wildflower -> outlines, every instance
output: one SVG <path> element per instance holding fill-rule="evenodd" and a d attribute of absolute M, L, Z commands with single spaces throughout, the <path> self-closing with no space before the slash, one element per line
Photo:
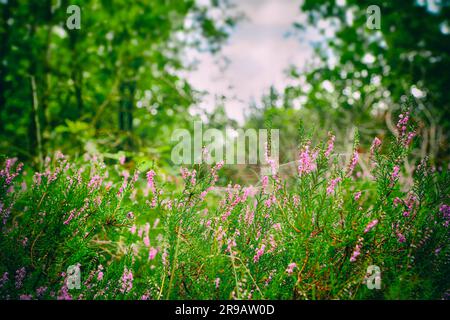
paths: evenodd
<path fill-rule="evenodd" d="M 327 187 L 326 193 L 327 191 L 327 195 L 329 195 L 333 193 L 337 184 L 337 183 L 341 181 L 341 179 L 339 176 L 338 178 L 332 179 L 329 183 Z"/>
<path fill-rule="evenodd" d="M 217 172 L 219 170 L 223 167 L 224 163 L 224 161 L 219 161 L 221 162 L 218 162 L 212 170 L 212 175 L 214 179 L 214 182 L 217 182 L 218 181 L 218 177 Z"/>
<path fill-rule="evenodd" d="M 348 168 L 348 173 L 346 173 L 350 176 L 352 174 L 355 167 L 358 161 L 359 157 L 359 152 L 358 154 L 357 150 L 354 150 L 351 161 Z"/>
<path fill-rule="evenodd" d="M 391 176 L 392 180 L 394 181 L 398 179 L 399 175 L 400 168 L 397 164 L 396 166 L 394 166 L 392 175 Z"/>
<path fill-rule="evenodd" d="M 228 239 L 226 252 L 231 253 L 229 254 L 234 255 L 237 253 L 231 250 L 233 249 L 231 248 L 236 247 L 236 243 L 235 239 Z"/>
<path fill-rule="evenodd" d="M 55 152 L 55 157 L 57 160 L 61 160 L 65 159 L 65 155 L 59 150 Z"/>
<path fill-rule="evenodd" d="M 256 248 L 256 253 L 253 258 L 254 263 L 258 262 L 260 258 L 264 253 L 265 249 L 265 245 L 264 244 L 260 247 L 262 248 Z"/>
<path fill-rule="evenodd" d="M 4 225 L 6 225 L 6 223 L 10 215 L 11 209 L 11 205 L 10 207 L 5 209 L 3 207 L 4 205 L 1 201 L 0 204 L 0 214 L 2 214 L 3 218 L 2 222 L 3 222 Z"/>
<path fill-rule="evenodd" d="M 359 200 L 362 194 L 362 193 L 363 192 L 359 191 L 355 193 L 354 196 L 354 200 L 357 201 Z"/>
<path fill-rule="evenodd" d="M 172 210 L 172 205 L 173 207 L 172 200 L 168 199 L 164 199 L 166 200 L 163 200 L 162 205 L 164 205 L 165 209 L 168 210 Z"/>
<path fill-rule="evenodd" d="M 402 243 L 406 242 L 406 238 L 402 233 L 398 232 L 397 233 L 397 237 L 399 242 Z"/>
<path fill-rule="evenodd" d="M 23 268 L 16 270 L 15 279 L 15 285 L 16 289 L 20 289 L 21 288 L 23 284 L 23 280 L 25 279 L 26 275 L 26 271 L 25 267 L 21 267 Z"/>
<path fill-rule="evenodd" d="M 13 179 L 18 176 L 23 167 L 23 163 L 19 163 L 16 167 L 15 172 L 12 172 L 12 168 L 17 161 L 17 158 L 10 158 L 5 160 L 5 168 L 1 170 L 0 171 L 0 177 L 5 177 L 5 181 L 6 185 L 7 185 L 11 184 Z"/>
<path fill-rule="evenodd" d="M 246 212 L 245 216 L 245 220 L 248 225 L 251 225 L 253 223 L 254 217 L 254 211 L 249 209 L 249 208 L 248 206 Z"/>
<path fill-rule="evenodd" d="M 396 125 L 398 133 L 398 139 L 403 146 L 405 148 L 409 146 L 416 133 L 412 131 L 411 132 L 407 132 L 407 128 L 410 117 L 409 118 L 409 113 L 408 111 L 403 114 L 399 114 L 399 120 Z"/>
<path fill-rule="evenodd" d="M 268 145 L 269 144 L 265 143 L 265 160 L 267 164 L 271 167 L 271 171 L 272 175 L 275 175 L 277 172 L 276 164 L 275 160 L 270 158 L 269 155 Z"/>
<path fill-rule="evenodd" d="M 146 175 L 147 179 L 147 185 L 150 190 L 154 193 L 156 192 L 154 181 L 154 177 L 156 174 L 153 170 L 149 170 Z"/>
<path fill-rule="evenodd" d="M 223 237 L 224 235 L 225 237 L 225 231 L 224 231 L 222 226 L 219 226 L 217 232 L 217 241 L 220 242 L 222 241 Z"/>
<path fill-rule="evenodd" d="M 97 275 L 97 279 L 98 281 L 102 281 L 104 274 L 102 271 L 99 271 Z"/>
<path fill-rule="evenodd" d="M 393 203 L 395 207 L 398 207 L 399 204 L 404 204 L 405 209 L 403 213 L 403 216 L 406 217 L 410 216 L 410 215 L 414 210 L 415 205 L 417 205 L 417 197 L 414 195 L 410 193 L 405 201 L 397 197 L 393 200 Z"/>
<path fill-rule="evenodd" d="M 243 189 L 243 196 L 241 200 L 241 202 L 245 202 L 248 198 L 249 197 L 254 197 L 257 193 L 258 192 L 257 188 L 256 188 L 251 185 L 252 186 L 247 187 Z"/>
<path fill-rule="evenodd" d="M 89 183 L 88 182 L 88 187 L 91 191 L 97 189 L 101 186 L 103 179 L 98 175 L 94 175 L 91 179 Z"/>
<path fill-rule="evenodd" d="M 299 159 L 298 172 L 301 177 L 303 174 L 307 174 L 315 170 L 316 168 L 315 160 L 318 154 L 317 152 L 316 152 L 312 154 L 309 149 L 309 145 L 306 145 L 301 153 L 300 152 Z"/>
<path fill-rule="evenodd" d="M 192 186 L 195 186 L 196 182 L 196 177 L 197 173 L 195 169 L 191 172 L 191 176 L 190 183 Z"/>
<path fill-rule="evenodd" d="M 394 208 L 395 207 L 397 207 L 401 202 L 402 204 L 402 201 L 399 197 L 395 197 L 393 201 Z"/>
<path fill-rule="evenodd" d="M 363 238 L 359 238 L 358 243 L 357 243 L 350 259 L 350 262 L 355 262 L 357 258 L 360 254 L 362 252 L 360 252 L 362 245 Z"/>
<path fill-rule="evenodd" d="M 216 170 L 220 170 L 223 166 L 224 165 L 224 161 L 222 160 L 223 161 L 219 161 L 216 165 L 214 169 Z"/>
<path fill-rule="evenodd" d="M 297 267 L 296 263 L 290 263 L 287 268 L 286 271 L 290 276 L 293 272 L 294 268 L 295 268 Z"/>
<path fill-rule="evenodd" d="M 33 177 L 33 180 L 34 186 L 40 186 L 42 182 L 42 175 L 43 174 L 36 172 Z"/>
<path fill-rule="evenodd" d="M 124 178 L 126 180 L 128 180 L 130 176 L 130 174 L 128 170 L 123 170 L 121 174 Z"/>
<path fill-rule="evenodd" d="M 127 293 L 132 289 L 133 285 L 133 276 L 132 271 L 127 269 L 125 266 L 123 274 L 121 278 L 121 287 L 120 292 L 124 294 L 125 293 Z"/>
<path fill-rule="evenodd" d="M 298 206 L 300 202 L 300 199 L 298 195 L 294 195 L 293 198 L 293 200 L 294 206 Z"/>
<path fill-rule="evenodd" d="M 377 225 L 379 221 L 377 220 L 379 219 L 376 219 L 374 220 L 370 222 L 369 222 L 364 231 L 364 233 L 367 233 Z"/>
<path fill-rule="evenodd" d="M 122 184 L 117 194 L 119 196 L 121 196 L 127 187 L 128 183 L 128 181 L 126 177 L 125 176 Z"/>
<path fill-rule="evenodd" d="M 134 219 L 134 216 L 133 211 L 132 213 L 131 211 L 127 213 L 127 218 L 130 219 Z"/>
<path fill-rule="evenodd" d="M 278 231 L 281 231 L 281 224 L 279 223 L 277 223 L 273 225 L 273 228 Z"/>
<path fill-rule="evenodd" d="M 231 215 L 231 211 L 229 210 L 227 210 L 222 216 L 222 218 L 221 216 L 222 221 L 226 221 L 227 218 Z"/>
<path fill-rule="evenodd" d="M 155 208 L 157 205 L 157 201 L 155 197 L 153 197 L 150 203 L 147 199 L 146 204 L 148 204 L 150 207 Z"/>
<path fill-rule="evenodd" d="M 146 235 L 143 240 L 144 243 L 146 247 L 149 247 L 150 245 L 150 240 L 148 235 Z"/>
<path fill-rule="evenodd" d="M 328 158 L 331 154 L 334 148 L 335 136 L 331 134 L 331 132 L 328 133 L 329 138 L 326 151 L 325 152 L 325 156 Z"/>
<path fill-rule="evenodd" d="M 166 249 L 165 249 L 162 254 L 161 258 L 163 265 L 164 266 L 166 267 L 168 263 L 168 253 Z"/>
<path fill-rule="evenodd" d="M 72 296 L 69 294 L 67 285 L 65 284 L 64 284 L 59 293 L 57 300 L 72 300 Z"/>
<path fill-rule="evenodd" d="M 105 188 L 107 191 L 111 188 L 113 183 L 111 182 L 113 181 L 110 181 L 106 183 Z"/>
<path fill-rule="evenodd" d="M 262 188 L 264 193 L 266 193 L 266 192 L 268 185 L 269 181 L 269 177 L 267 176 L 263 176 L 262 181 Z"/>
<path fill-rule="evenodd" d="M 406 147 L 410 145 L 412 141 L 413 137 L 414 138 L 416 134 L 415 132 L 409 132 L 406 138 L 404 145 Z"/>
<path fill-rule="evenodd" d="M 444 218 L 450 218 L 450 206 L 446 205 L 441 205 L 439 209 L 439 210 L 442 214 Z"/>
<path fill-rule="evenodd" d="M 149 251 L 149 255 L 148 260 L 153 260 L 156 256 L 156 255 L 158 252 L 158 250 L 152 247 L 151 247 Z"/>
<path fill-rule="evenodd" d="M 0 279 L 0 288 L 2 288 L 4 284 L 8 281 L 8 274 L 9 276 L 8 272 L 4 272 L 3 276 Z"/>
<path fill-rule="evenodd" d="M 186 168 L 182 167 L 181 166 L 180 171 L 181 175 L 183 179 L 183 180 L 188 179 L 186 178 L 190 176 L 190 175 L 189 171 Z"/>
<path fill-rule="evenodd" d="M 209 192 L 214 189 L 212 186 L 209 186 L 209 187 L 205 189 L 205 190 L 201 192 L 200 197 L 201 200 L 204 200 L 208 193 Z"/>
<path fill-rule="evenodd" d="M 133 234 L 137 233 L 136 232 L 136 225 L 132 225 L 130 228 L 130 232 Z"/>
<path fill-rule="evenodd" d="M 406 125 L 408 124 L 409 118 L 409 113 L 408 111 L 404 113 L 406 114 L 400 114 L 399 117 L 399 121 L 398 121 L 396 126 L 399 131 L 399 133 L 404 133 L 404 132 L 406 129 Z"/>
<path fill-rule="evenodd" d="M 68 217 L 63 223 L 64 225 L 68 225 L 73 218 L 75 217 L 76 209 L 72 209 L 74 210 L 71 210 Z"/>
<path fill-rule="evenodd" d="M 207 195 L 208 192 L 205 190 L 206 191 L 202 191 L 200 195 L 200 199 L 203 201 Z"/>
<path fill-rule="evenodd" d="M 119 161 L 120 165 L 124 165 L 126 160 L 126 156 L 125 155 L 121 155 L 119 158 Z"/>
<path fill-rule="evenodd" d="M 30 295 L 22 294 L 24 295 L 20 295 L 19 298 L 21 300 L 32 300 L 32 295 Z"/>
<path fill-rule="evenodd" d="M 219 289 L 220 282 L 220 278 L 217 277 L 214 281 L 215 287 L 217 289 Z"/>
<path fill-rule="evenodd" d="M 378 149 L 381 144 L 381 140 L 377 137 L 375 137 L 372 143 L 370 150 L 370 156 L 372 157 L 377 149 Z"/>
<path fill-rule="evenodd" d="M 140 172 L 138 171 L 140 170 L 135 170 L 134 174 L 133 175 L 132 182 L 133 184 L 138 180 Z"/>
<path fill-rule="evenodd" d="M 440 212 L 445 221 L 444 222 L 444 226 L 447 227 L 449 226 L 450 222 L 450 206 L 446 205 L 441 205 L 439 209 Z"/>
<path fill-rule="evenodd" d="M 44 295 L 48 288 L 46 287 L 42 287 L 42 286 L 36 289 L 36 293 L 38 297 L 42 297 Z"/>

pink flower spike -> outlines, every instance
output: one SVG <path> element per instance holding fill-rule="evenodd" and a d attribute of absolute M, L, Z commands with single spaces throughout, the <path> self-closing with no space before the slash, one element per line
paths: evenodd
<path fill-rule="evenodd" d="M 378 149 L 381 144 L 381 140 L 377 137 L 375 137 L 372 143 L 372 145 L 370 149 L 370 155 L 373 156 L 373 155 L 377 149 Z"/>
<path fill-rule="evenodd" d="M 337 184 L 337 183 L 341 181 L 341 179 L 339 176 L 338 178 L 332 179 L 329 183 L 327 187 L 326 193 L 328 194 L 326 195 L 331 195 L 334 191 Z"/>
<path fill-rule="evenodd" d="M 148 259 L 151 260 L 153 260 L 156 256 L 156 255 L 158 252 L 158 250 L 152 247 L 151 247 L 149 251 L 149 255 Z"/>
<path fill-rule="evenodd" d="M 121 287 L 120 292 L 123 294 L 127 293 L 132 290 L 133 284 L 133 276 L 132 271 L 127 269 L 125 266 L 123 274 L 121 278 Z"/>
<path fill-rule="evenodd" d="M 309 145 L 310 144 L 306 145 L 302 151 L 299 156 L 298 167 L 298 172 L 299 176 L 310 173 L 316 169 L 316 165 L 315 161 L 317 157 L 318 153 L 317 152 L 313 153 L 309 150 Z"/>
<path fill-rule="evenodd" d="M 151 170 L 146 173 L 147 178 L 147 185 L 150 190 L 154 193 L 156 192 L 154 181 L 154 176 L 157 174 L 153 171 L 155 170 Z"/>
<path fill-rule="evenodd" d="M 359 154 L 357 150 L 354 150 L 350 164 L 349 163 L 348 174 L 350 176 L 352 174 L 355 167 L 357 163 L 359 158 Z"/>
<path fill-rule="evenodd" d="M 264 253 L 265 249 L 265 245 L 263 244 L 261 247 L 256 249 L 256 253 L 254 257 L 253 258 L 254 263 L 258 262 L 260 258 Z"/>
<path fill-rule="evenodd" d="M 297 267 L 296 263 L 290 263 L 287 268 L 286 271 L 290 276 L 293 272 L 294 268 L 295 268 Z"/>
<path fill-rule="evenodd" d="M 330 133 L 332 132 L 330 132 L 328 133 L 329 137 L 327 148 L 325 152 L 325 156 L 328 158 L 331 154 L 334 148 L 335 136 Z"/>
<path fill-rule="evenodd" d="M 392 176 L 392 180 L 394 180 L 394 181 L 398 179 L 399 175 L 400 168 L 397 164 L 397 166 L 394 166 Z"/>
<path fill-rule="evenodd" d="M 149 235 L 146 235 L 143 240 L 144 243 L 146 247 L 149 247 L 150 245 L 150 240 L 148 236 Z"/>
<path fill-rule="evenodd" d="M 220 282 L 220 278 L 216 278 L 214 282 L 215 284 L 215 288 L 218 289 L 219 289 Z"/>
<path fill-rule="evenodd" d="M 376 219 L 374 220 L 370 222 L 369 222 L 364 231 L 364 233 L 367 233 L 377 225 L 379 221 L 377 220 L 379 219 Z"/>

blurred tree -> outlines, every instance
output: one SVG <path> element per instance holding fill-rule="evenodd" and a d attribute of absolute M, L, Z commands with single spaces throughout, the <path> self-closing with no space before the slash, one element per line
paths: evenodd
<path fill-rule="evenodd" d="M 142 147 L 163 146 L 171 136 L 166 133 L 171 126 L 181 126 L 189 120 L 187 108 L 197 100 L 197 94 L 187 81 L 182 78 L 179 71 L 190 68 L 186 58 L 188 49 L 206 50 L 217 52 L 236 21 L 229 10 L 231 6 L 227 0 L 213 0 L 203 5 L 193 0 L 168 1 L 164 0 L 140 1 L 112 0 L 58 1 L 44 0 L 40 1 L 9 0 L 0 2 L 1 17 L 0 22 L 0 117 L 0 151 L 33 159 L 38 153 L 38 134 L 43 136 L 42 147 L 45 152 L 61 148 L 67 152 L 80 152 L 89 145 L 111 152 L 121 149 L 137 151 L 148 151 Z M 81 29 L 68 30 L 65 20 L 71 15 L 66 12 L 68 5 L 78 5 L 81 9 Z M 36 86 L 34 93 L 31 86 L 31 79 L 35 79 Z M 33 96 L 38 97 L 33 110 Z"/>
<path fill-rule="evenodd" d="M 310 63 L 301 68 L 292 66 L 288 72 L 294 83 L 279 93 L 281 99 L 276 107 L 284 109 L 306 109 L 318 115 L 316 126 L 322 128 L 338 129 L 356 125 L 360 128 L 363 140 L 376 134 L 383 135 L 387 128 L 394 128 L 391 113 L 400 107 L 403 103 L 407 103 L 422 120 L 420 135 L 424 142 L 421 154 L 429 153 L 437 157 L 448 156 L 447 133 L 450 126 L 450 47 L 450 1 L 446 0 L 439 1 L 331 0 L 304 0 L 299 9 L 307 14 L 307 23 L 294 23 L 297 33 L 301 38 L 304 33 L 319 29 L 323 37 L 313 45 L 317 54 Z M 381 13 L 381 28 L 378 30 L 367 27 L 367 8 L 372 5 L 378 5 Z M 262 103 L 267 110 L 267 99 L 273 96 L 271 91 Z"/>

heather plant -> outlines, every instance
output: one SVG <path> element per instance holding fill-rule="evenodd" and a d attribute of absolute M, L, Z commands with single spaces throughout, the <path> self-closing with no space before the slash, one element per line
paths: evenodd
<path fill-rule="evenodd" d="M 75 162 L 60 153 L 47 160 L 42 171 L 34 172 L 14 159 L 4 159 L 0 175 L 0 297 L 4 299 L 409 299 L 438 299 L 448 297 L 450 264 L 449 237 L 450 209 L 448 168 L 433 168 L 425 158 L 416 163 L 412 177 L 406 180 L 404 162 L 414 145 L 414 132 L 409 113 L 403 112 L 397 124 L 397 135 L 385 142 L 375 137 L 368 157 L 370 176 L 359 176 L 359 135 L 355 134 L 353 150 L 343 166 L 339 154 L 334 151 L 335 137 L 330 133 L 327 141 L 317 145 L 302 131 L 295 177 L 283 178 L 278 174 L 263 176 L 258 186 L 243 186 L 230 183 L 223 188 L 217 184 L 223 163 L 197 165 L 181 169 L 178 177 L 167 176 L 157 166 L 139 165 L 130 173 L 123 160 L 114 165 L 105 165 L 102 159 L 92 156 Z M 71 266 L 80 268 L 81 288 L 69 288 L 67 269 Z M 381 272 L 381 287 L 369 289 L 369 266 L 377 266 Z"/>

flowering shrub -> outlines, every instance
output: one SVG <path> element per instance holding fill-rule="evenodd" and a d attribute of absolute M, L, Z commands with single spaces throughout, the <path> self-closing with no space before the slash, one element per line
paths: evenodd
<path fill-rule="evenodd" d="M 297 165 L 297 178 L 283 179 L 277 175 L 261 177 L 261 187 L 230 185 L 223 191 L 216 186 L 222 162 L 213 166 L 199 165 L 189 169 L 182 168 L 180 177 L 172 183 L 154 167 L 128 174 L 124 162 L 108 167 L 95 157 L 81 163 L 73 162 L 60 153 L 47 160 L 43 171 L 32 173 L 15 159 L 4 159 L 0 176 L 0 299 L 315 299 L 414 298 L 435 299 L 447 297 L 450 281 L 449 223 L 450 219 L 450 182 L 447 170 L 435 170 L 423 159 L 414 169 L 413 184 L 401 183 L 404 165 L 414 134 L 410 129 L 408 114 L 403 114 L 398 123 L 398 135 L 390 144 L 376 137 L 370 150 L 371 177 L 360 177 L 356 174 L 359 158 L 357 138 L 347 166 L 339 165 L 338 156 L 333 153 L 335 137 L 330 134 L 327 142 L 314 147 L 309 139 L 303 139 Z M 380 266 L 382 285 L 379 290 L 370 290 L 365 284 L 369 265 Z M 80 267 L 80 288 L 69 287 L 67 271 L 69 266 Z"/>

